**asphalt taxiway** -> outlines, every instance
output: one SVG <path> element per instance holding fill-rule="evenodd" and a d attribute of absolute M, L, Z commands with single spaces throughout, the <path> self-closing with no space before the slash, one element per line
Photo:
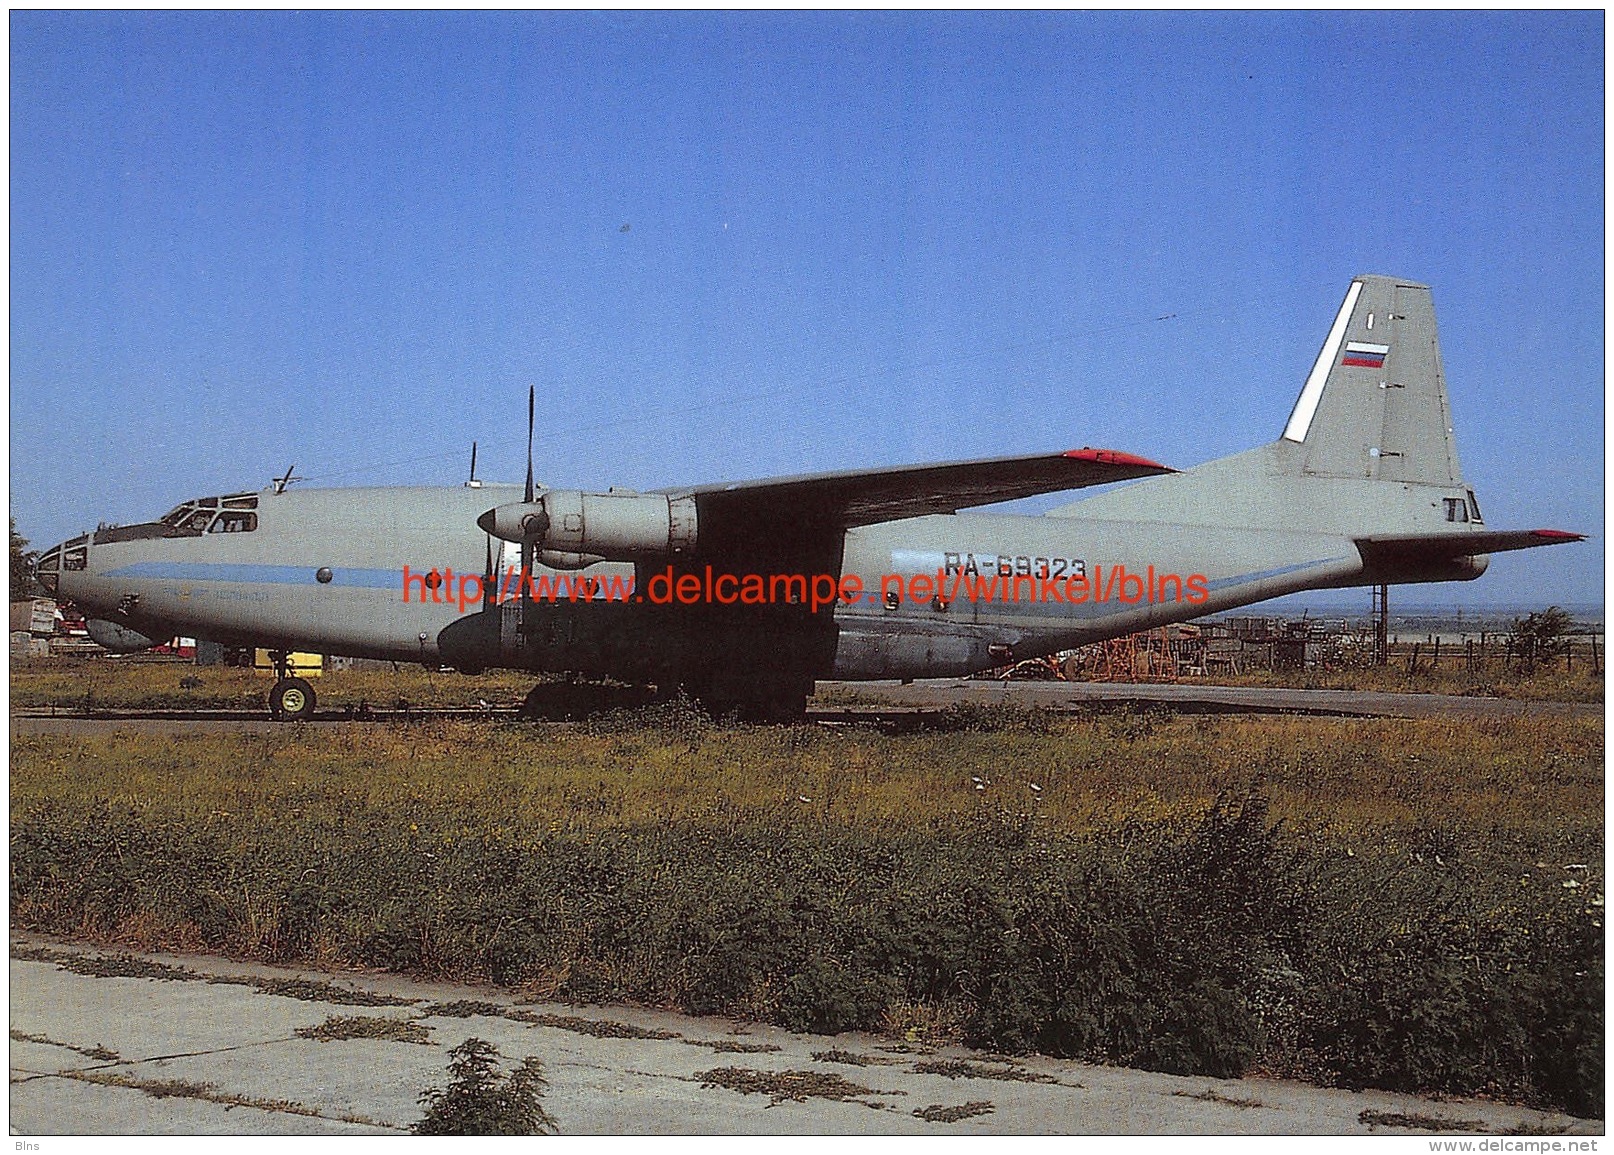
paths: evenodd
<path fill-rule="evenodd" d="M 1600 1135 L 1602 1123 L 1496 1103 L 1329 1089 L 1276 1080 L 1181 1077 L 1037 1057 L 1016 1059 L 859 1034 L 813 1037 L 764 1026 L 623 1007 L 575 1007 L 518 1002 L 511 991 L 413 982 L 394 975 L 292 971 L 200 956 L 122 954 L 28 936 L 12 936 L 10 1113 L 12 1134 L 399 1134 L 422 1115 L 421 1093 L 447 1085 L 448 1050 L 474 1035 L 495 1045 L 509 1066 L 532 1054 L 542 1061 L 549 1086 L 542 1102 L 562 1134 L 1330 1134 L 1471 1132 Z"/>
<path fill-rule="evenodd" d="M 888 707 L 941 708 L 960 702 L 980 703 L 1007 702 L 1056 710 L 1075 710 L 1097 705 L 1153 707 L 1181 713 L 1267 713 L 1346 717 L 1441 717 L 1508 718 L 1528 716 L 1601 716 L 1602 703 L 1547 702 L 1422 693 L 1391 693 L 1374 691 L 1221 686 L 1179 683 L 1118 683 L 951 679 L 919 681 L 906 685 L 894 682 L 818 682 L 819 699 L 867 702 Z"/>

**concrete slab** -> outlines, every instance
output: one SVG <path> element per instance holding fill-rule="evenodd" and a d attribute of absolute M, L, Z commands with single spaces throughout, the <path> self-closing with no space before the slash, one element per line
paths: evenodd
<path fill-rule="evenodd" d="M 389 1129 L 343 1123 L 335 1120 L 253 1108 L 226 1105 L 184 1097 L 155 1098 L 137 1089 L 102 1086 L 63 1079 L 16 1082 L 16 1071 L 10 1091 L 11 1134 L 31 1136 L 106 1134 L 133 1135 L 296 1135 L 393 1134 Z"/>
<path fill-rule="evenodd" d="M 14 935 L 12 977 L 11 1124 L 13 1134 L 399 1134 L 422 1115 L 421 1093 L 447 1084 L 448 1051 L 472 1035 L 493 1043 L 511 1066 L 530 1054 L 542 1059 L 550 1085 L 543 1102 L 564 1134 L 1361 1134 L 1385 1129 L 1363 1111 L 1447 1122 L 1453 1130 L 1601 1133 L 1601 1124 L 1499 1104 L 1332 1090 L 1268 1080 L 1186 1078 L 1037 1057 L 1011 1060 L 954 1048 L 928 1050 L 869 1035 L 810 1036 L 765 1026 L 628 1008 L 521 1004 L 506 990 L 416 982 L 386 974 L 334 975 L 257 966 L 209 957 L 141 954 L 127 957 L 181 969 L 168 979 L 75 973 L 82 961 L 114 957 L 116 952 Z M 408 1001 L 405 1005 L 356 1006 L 343 989 Z M 300 998 L 263 989 L 289 979 L 313 979 Z M 402 1036 L 326 1038 L 357 1033 Z"/>

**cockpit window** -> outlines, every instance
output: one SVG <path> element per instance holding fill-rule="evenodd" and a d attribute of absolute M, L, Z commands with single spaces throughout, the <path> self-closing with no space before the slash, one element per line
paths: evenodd
<path fill-rule="evenodd" d="M 175 508 L 160 519 L 160 523 L 168 527 L 166 537 L 197 536 L 207 533 L 251 532 L 257 528 L 257 515 L 258 493 L 247 493 L 194 499 Z M 223 512 L 215 514 L 222 506 Z"/>

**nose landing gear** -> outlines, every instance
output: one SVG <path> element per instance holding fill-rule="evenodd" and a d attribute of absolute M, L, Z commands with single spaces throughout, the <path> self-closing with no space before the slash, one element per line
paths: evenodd
<path fill-rule="evenodd" d="M 275 665 L 277 680 L 269 694 L 268 704 L 272 714 L 277 720 L 290 721 L 303 721 L 313 716 L 316 703 L 316 694 L 310 683 L 301 678 L 289 676 L 289 663 L 286 651 L 271 651 L 270 656 Z"/>

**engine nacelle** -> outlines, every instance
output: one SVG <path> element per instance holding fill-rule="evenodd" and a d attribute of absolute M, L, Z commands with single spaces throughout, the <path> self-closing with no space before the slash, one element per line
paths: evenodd
<path fill-rule="evenodd" d="M 531 503 L 515 503 L 490 509 L 478 519 L 478 525 L 486 532 L 501 539 L 531 545 L 543 552 L 605 560 L 624 560 L 686 553 L 694 548 L 698 536 L 695 498 L 621 492 L 598 494 L 575 491 L 548 490 Z"/>

